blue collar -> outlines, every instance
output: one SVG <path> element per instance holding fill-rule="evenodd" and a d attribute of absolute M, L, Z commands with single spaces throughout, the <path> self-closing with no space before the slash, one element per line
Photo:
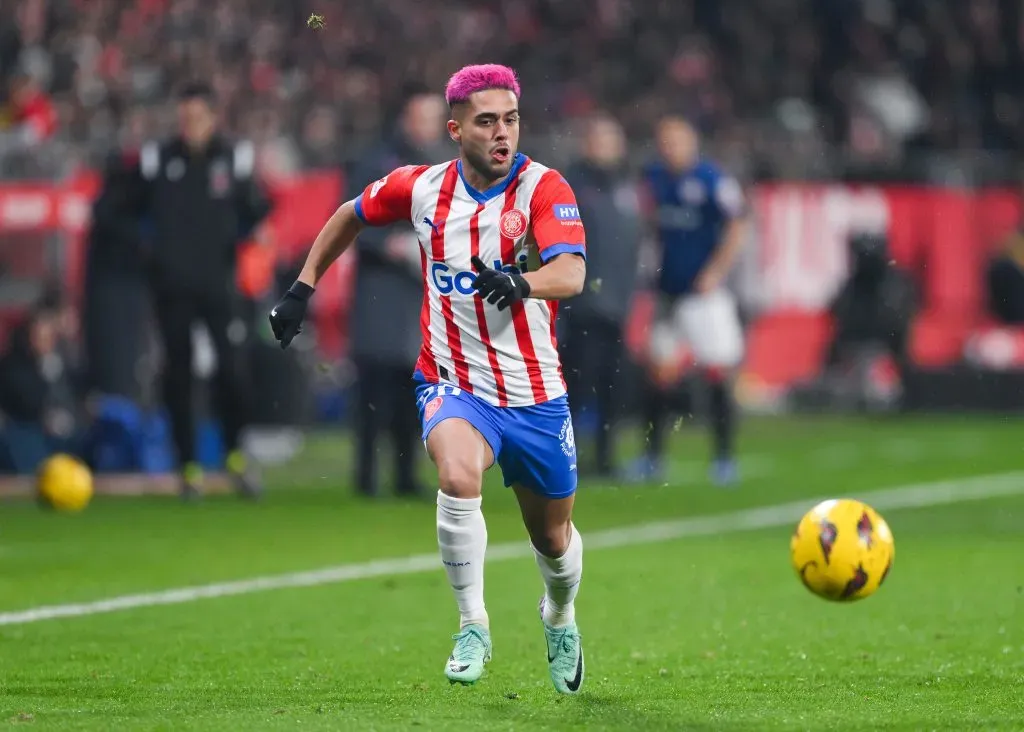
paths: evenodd
<path fill-rule="evenodd" d="M 461 159 L 457 160 L 457 170 L 464 187 L 472 198 L 480 204 L 484 204 L 495 197 L 504 193 L 511 182 L 515 179 L 526 160 L 526 156 L 521 153 L 517 153 L 514 158 L 513 164 L 508 174 L 501 180 L 484 191 L 479 191 L 469 184 L 464 175 Z"/>

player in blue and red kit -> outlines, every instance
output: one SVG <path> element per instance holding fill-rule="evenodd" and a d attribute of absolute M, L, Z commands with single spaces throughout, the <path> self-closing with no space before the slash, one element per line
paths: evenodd
<path fill-rule="evenodd" d="M 710 384 L 710 415 L 714 434 L 712 479 L 719 484 L 733 483 L 738 477 L 732 451 L 735 422 L 731 385 L 733 372 L 743 359 L 744 343 L 734 298 L 723 285 L 745 238 L 746 207 L 739 183 L 700 156 L 698 134 L 685 119 L 669 116 L 659 122 L 656 134 L 659 159 L 646 168 L 645 177 L 652 221 L 661 250 L 656 282 L 659 303 L 651 335 L 649 359 L 656 369 L 673 360 L 684 341 Z M 661 475 L 667 401 L 656 387 L 647 402 L 646 421 L 651 425 L 646 454 L 631 466 L 627 476 L 638 481 L 656 480 Z"/>

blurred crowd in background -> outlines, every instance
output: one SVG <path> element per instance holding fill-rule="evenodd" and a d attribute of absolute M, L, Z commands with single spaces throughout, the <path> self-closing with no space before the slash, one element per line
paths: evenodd
<path fill-rule="evenodd" d="M 9 133 L 22 121 L 31 131 L 37 167 L 99 161 L 107 150 L 170 132 L 173 122 L 171 92 L 185 81 L 207 79 L 216 88 L 227 129 L 256 141 L 268 174 L 331 166 L 390 134 L 402 102 L 413 90 L 442 88 L 453 68 L 484 59 L 517 67 L 524 84 L 523 112 L 538 153 L 558 155 L 577 120 L 598 108 L 612 112 L 636 143 L 648 139 L 652 121 L 667 112 L 686 112 L 708 137 L 710 149 L 742 178 L 929 177 L 1013 175 L 1024 145 L 1024 100 L 1019 93 L 1024 17 L 1020 0 L 649 0 L 496 0 L 492 1 L 356 0 L 326 3 L 295 0 L 0 0 L 0 57 Z M 324 14 L 327 26 L 318 33 L 305 25 L 313 11 Z"/>
<path fill-rule="evenodd" d="M 289 225 L 256 228 L 257 245 L 277 244 L 273 277 L 243 292 L 259 406 L 252 422 L 331 420 L 343 413 L 356 421 L 358 468 L 353 484 L 374 493 L 380 437 L 391 432 L 400 491 L 415 491 L 408 445 L 416 446 L 418 425 L 398 394 L 415 357 L 420 290 L 417 244 L 402 227 L 365 234 L 352 260 L 356 279 L 326 282 L 316 299 L 321 310 L 305 336 L 313 351 L 284 358 L 265 340 L 264 306 L 287 284 L 329 209 L 399 164 L 439 162 L 456 154 L 443 129 L 447 110 L 438 94 L 452 72 L 468 62 L 500 62 L 516 67 L 523 83 L 523 151 L 561 170 L 595 195 L 581 208 L 591 242 L 591 278 L 607 285 L 587 292 L 578 305 L 613 323 L 612 333 L 634 357 L 649 309 L 642 293 L 650 279 L 650 231 L 638 215 L 636 171 L 656 154 L 651 131 L 666 114 L 683 114 L 701 131 L 704 152 L 746 185 L 756 218 L 752 240 L 734 280 L 748 330 L 750 369 L 761 387 L 815 382 L 804 394 L 808 401 L 839 371 L 844 341 L 872 339 L 895 366 L 879 370 L 870 358 L 860 382 L 889 399 L 894 378 L 948 408 L 997 403 L 1020 382 L 987 382 L 948 371 L 972 358 L 1024 371 L 1024 331 L 979 329 L 1024 325 L 1024 238 L 1020 233 L 1020 175 L 1024 161 L 1024 2 L 1020 0 L 543 0 L 336 0 L 0 0 L 0 195 L 45 181 L 58 186 L 84 171 L 103 172 L 103 196 L 125 184 L 123 165 L 147 142 L 179 133 L 179 90 L 198 79 L 211 86 L 211 108 L 227 138 L 254 143 L 256 178 L 274 192 L 274 217 L 287 208 Z M 68 285 L 64 234 L 26 239 L 33 205 L 0 200 L 0 311 L 20 309 L 0 363 L 0 431 L 41 424 L 45 436 L 15 469 L 37 464 L 37 451 L 80 448 L 97 418 L 111 429 L 146 435 L 125 447 L 107 434 L 109 465 L 169 470 L 174 458 L 145 445 L 169 443 L 167 424 L 137 407 L 159 405 L 159 352 L 145 303 L 145 270 L 134 221 L 116 217 L 87 225 L 84 291 Z M 636 359 L 615 368 L 619 412 L 626 418 L 644 374 Z M 95 333 L 89 310 L 98 304 L 124 313 L 114 336 Z M 323 210 L 286 204 L 288 183 L 297 180 L 326 200 Z M 214 356 L 199 334 L 194 365 L 200 385 L 208 385 Z M 875 183 L 879 190 L 787 187 L 788 182 Z M 944 198 L 940 190 L 982 191 L 999 187 L 991 198 Z M 600 432 L 600 417 L 582 415 L 579 434 Z M 337 361 L 331 331 L 345 332 L 344 359 Z M 214 466 L 223 456 L 199 447 L 199 460 Z M 577 402 L 594 401 L 594 386 L 585 381 Z M 325 16 L 324 30 L 306 27 L 313 12 Z M 774 391 L 764 387 L 756 396 L 774 409 Z M 741 380 L 741 395 L 751 407 L 751 379 Z M 632 266 L 639 277 L 615 277 Z"/>

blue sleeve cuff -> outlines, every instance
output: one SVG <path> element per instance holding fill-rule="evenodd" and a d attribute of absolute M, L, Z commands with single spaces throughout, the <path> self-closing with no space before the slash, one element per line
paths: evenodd
<path fill-rule="evenodd" d="M 540 259 L 543 263 L 547 263 L 551 259 L 562 254 L 575 254 L 581 256 L 586 260 L 586 247 L 582 244 L 559 243 L 550 246 L 539 252 Z"/>
<path fill-rule="evenodd" d="M 362 200 L 363 198 L 363 194 L 361 194 L 354 199 L 354 206 L 355 212 L 359 219 L 365 224 L 369 225 L 369 222 L 367 221 L 364 213 Z"/>

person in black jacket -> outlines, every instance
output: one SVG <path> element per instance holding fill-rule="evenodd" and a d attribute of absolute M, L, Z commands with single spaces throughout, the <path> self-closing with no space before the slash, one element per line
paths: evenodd
<path fill-rule="evenodd" d="M 248 328 L 243 318 L 236 283 L 236 248 L 270 212 L 271 204 L 255 178 L 255 152 L 250 142 L 233 143 L 217 131 L 212 89 L 203 84 L 194 84 L 181 91 L 178 109 L 180 134 L 164 141 L 147 143 L 140 149 L 136 183 L 130 206 L 148 225 L 147 268 L 165 354 L 164 393 L 182 472 L 182 498 L 198 497 L 203 473 L 194 460 L 192 329 L 195 322 L 205 323 L 217 357 L 218 370 L 214 392 L 229 454 L 228 467 L 242 497 L 258 497 L 261 488 L 253 466 L 240 449 L 240 434 L 246 423 L 250 393 L 244 349 Z"/>
<path fill-rule="evenodd" d="M 45 458 L 57 451 L 77 453 L 81 428 L 75 391 L 66 360 L 60 350 L 59 313 L 41 303 L 12 333 L 6 350 L 0 358 L 0 472 L 31 474 Z"/>
<path fill-rule="evenodd" d="M 145 327 L 149 303 L 141 256 L 141 232 L 136 218 L 124 215 L 125 204 L 134 195 L 136 155 L 116 153 L 107 157 L 101 191 L 93 204 L 92 222 L 87 237 L 84 292 L 82 317 L 87 389 L 92 392 L 138 399 L 141 391 L 136 369 L 145 349 Z"/>
<path fill-rule="evenodd" d="M 420 454 L 420 427 L 411 380 L 420 345 L 419 310 L 422 298 L 420 246 L 410 224 L 397 224 L 384 228 L 367 228 L 359 235 L 350 352 L 357 368 L 359 380 L 356 413 L 357 454 L 355 484 L 357 492 L 372 496 L 378 491 L 377 455 L 383 434 L 390 433 L 394 455 L 394 491 L 406 497 L 420 493 L 415 474 L 416 457 Z M 403 111 L 400 128 L 394 140 L 369 153 L 348 176 L 355 192 L 402 164 L 437 164 L 452 157 L 446 132 L 447 107 L 443 98 L 433 94 L 419 94 L 411 96 Z"/>
<path fill-rule="evenodd" d="M 858 349 L 877 344 L 889 352 L 901 377 L 905 377 L 910 364 L 909 348 L 910 330 L 916 310 L 916 297 L 912 283 L 906 273 L 890 264 L 889 244 L 885 235 L 869 232 L 857 232 L 851 236 L 848 243 L 852 271 L 829 307 L 835 323 L 834 333 L 825 358 L 825 369 L 831 371 L 856 355 Z"/>
<path fill-rule="evenodd" d="M 636 284 L 637 262 L 642 229 L 637 188 L 625 164 L 625 136 L 618 122 L 607 115 L 596 115 L 587 123 L 582 159 L 567 170 L 566 177 L 575 192 L 587 233 L 588 285 L 580 295 L 564 304 L 559 312 L 564 324 L 562 351 L 564 375 L 577 422 L 586 410 L 595 408 L 598 420 L 593 463 L 579 468 L 605 476 L 613 475 L 614 436 L 621 405 L 616 398 L 616 384 L 623 352 L 624 329 Z"/>
<path fill-rule="evenodd" d="M 1000 249 L 989 262 L 985 273 L 989 312 L 1000 322 L 1009 325 L 1024 325 L 1024 224 L 1009 235 Z"/>

